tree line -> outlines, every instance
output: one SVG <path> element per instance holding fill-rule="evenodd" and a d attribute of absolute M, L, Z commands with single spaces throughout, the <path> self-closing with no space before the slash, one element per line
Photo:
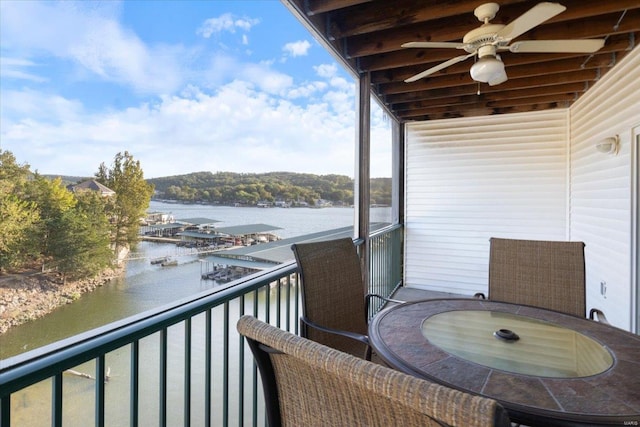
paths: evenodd
<path fill-rule="evenodd" d="M 138 232 L 139 219 L 145 215 L 154 187 L 145 181 L 140 163 L 127 152 L 117 154 L 111 167 L 101 164 L 95 175 L 95 180 L 114 191 L 115 196 L 105 197 L 94 191 L 71 192 L 59 177 L 52 179 L 31 171 L 27 163 L 19 163 L 11 152 L 0 150 L 0 251 L 0 271 L 39 266 L 44 270 L 56 270 L 63 274 L 63 278 L 77 279 L 94 275 L 112 264 L 115 255 L 122 247 L 136 245 Z"/>
<path fill-rule="evenodd" d="M 317 200 L 327 200 L 336 205 L 352 205 L 354 201 L 354 180 L 348 176 L 332 174 L 328 175 L 321 175 L 287 172 L 251 173 L 216 172 L 196 172 L 189 174 L 149 179 L 156 191 L 155 198 L 191 203 L 196 202 L 231 205 L 236 204 L 255 205 L 261 202 L 273 203 L 277 201 L 281 201 L 293 204 L 302 202 L 313 206 Z M 391 205 L 391 178 L 372 178 L 371 183 L 371 204 Z"/>

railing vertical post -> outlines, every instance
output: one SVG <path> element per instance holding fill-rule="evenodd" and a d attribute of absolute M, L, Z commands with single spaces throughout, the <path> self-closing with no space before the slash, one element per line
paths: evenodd
<path fill-rule="evenodd" d="M 295 308 L 294 306 L 295 311 L 294 324 L 295 334 L 300 335 L 300 323 L 298 319 L 300 318 L 300 303 L 299 305 L 300 297 L 300 277 L 298 273 L 295 273 L 295 281 L 296 279 L 295 286 Z"/>
<path fill-rule="evenodd" d="M 212 383 L 212 309 L 210 308 L 206 310 L 205 329 L 205 384 L 204 388 L 205 400 L 204 398 L 205 424 L 206 427 L 212 427 L 211 401 Z"/>
<path fill-rule="evenodd" d="M 134 340 L 131 345 L 130 374 L 131 375 L 130 382 L 130 427 L 138 427 L 139 417 L 139 340 Z"/>
<path fill-rule="evenodd" d="M 239 348 L 238 355 L 239 359 L 238 363 L 239 369 L 239 373 L 238 384 L 239 382 L 238 393 L 239 402 L 238 415 L 239 419 L 238 423 L 239 427 L 244 425 L 244 386 L 245 376 L 244 361 L 245 357 L 244 338 L 243 336 L 239 334 Z M 239 307 L 239 317 L 243 316 L 245 312 L 245 297 L 243 294 L 240 298 Z"/>
<path fill-rule="evenodd" d="M 270 284 L 265 287 L 265 321 L 266 323 L 270 323 L 271 316 L 270 303 Z"/>
<path fill-rule="evenodd" d="M 256 426 L 257 422 L 258 393 L 257 386 L 258 382 L 257 377 L 258 375 L 257 370 L 257 366 L 254 362 L 252 369 L 252 382 L 253 394 L 252 398 L 253 404 L 253 425 Z M 259 313 L 258 307 L 259 293 L 257 289 L 253 293 L 253 316 L 257 318 Z"/>
<path fill-rule="evenodd" d="M 11 410 L 10 412 L 11 404 L 11 396 L 7 395 L 0 399 L 0 426 L 9 426 L 11 418 Z"/>
<path fill-rule="evenodd" d="M 278 279 L 276 283 L 277 284 L 276 289 L 276 325 L 279 329 L 281 326 L 281 293 L 282 279 Z"/>
<path fill-rule="evenodd" d="M 160 332 L 160 361 L 159 384 L 159 425 L 163 427 L 167 426 L 167 340 L 168 333 L 167 328 L 163 328 Z"/>
<path fill-rule="evenodd" d="M 62 418 L 63 396 L 63 378 L 62 371 L 53 377 L 52 382 L 52 427 L 62 427 Z"/>
<path fill-rule="evenodd" d="M 191 423 L 191 346 L 192 348 L 191 341 L 192 323 L 191 318 L 185 319 L 184 342 L 184 385 L 184 427 L 190 427 Z"/>
<path fill-rule="evenodd" d="M 286 292 L 285 290 L 287 304 L 285 310 L 286 320 L 285 325 L 286 323 L 286 329 L 287 331 L 291 331 L 290 319 L 292 310 L 291 309 L 291 285 L 292 287 L 291 275 L 288 275 L 286 279 Z M 296 305 L 297 307 L 297 302 Z"/>
<path fill-rule="evenodd" d="M 97 358 L 96 362 L 95 383 L 95 427 L 104 427 L 105 409 L 105 355 L 102 355 Z"/>
<path fill-rule="evenodd" d="M 229 416 L 229 345 L 229 303 L 225 301 L 224 306 L 223 336 L 223 411 L 223 417 L 222 426 L 228 426 Z"/>

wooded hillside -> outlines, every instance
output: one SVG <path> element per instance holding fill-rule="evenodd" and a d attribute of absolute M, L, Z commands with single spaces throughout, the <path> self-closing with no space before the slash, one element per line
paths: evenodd
<path fill-rule="evenodd" d="M 255 205 L 261 202 L 272 203 L 279 201 L 293 204 L 303 202 L 313 205 L 320 199 L 329 201 L 336 205 L 353 205 L 354 182 L 352 178 L 342 175 L 319 175 L 288 172 L 250 173 L 216 172 L 196 172 L 190 174 L 148 179 L 155 186 L 156 194 L 153 198 L 186 202 L 201 202 L 206 203 Z M 374 178 L 371 182 L 371 204 L 389 205 L 391 201 L 391 178 Z"/>

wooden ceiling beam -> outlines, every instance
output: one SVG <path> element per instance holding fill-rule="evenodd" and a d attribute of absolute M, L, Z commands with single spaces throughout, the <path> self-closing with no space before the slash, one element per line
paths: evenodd
<path fill-rule="evenodd" d="M 472 13 L 479 4 L 477 0 L 463 0 L 419 2 L 412 0 L 394 0 L 392 1 L 380 1 L 361 7 L 359 14 L 355 16 L 347 10 L 338 12 L 330 17 L 330 37 L 337 39 L 397 28 L 413 24 L 422 24 L 445 18 L 452 18 L 459 19 L 465 15 L 471 24 L 481 25 Z M 502 7 L 509 4 L 521 2 L 523 0 L 505 0 L 500 2 Z"/>
<path fill-rule="evenodd" d="M 496 101 L 505 99 L 532 98 L 541 96 L 545 96 L 565 94 L 581 94 L 587 90 L 587 86 L 583 83 L 578 82 L 565 85 L 554 85 L 532 88 L 490 92 L 481 92 L 479 96 L 473 89 L 472 93 L 458 96 L 432 96 L 416 101 L 403 102 L 401 98 L 397 98 L 395 102 L 386 104 L 394 111 L 402 111 L 414 109 L 422 109 L 447 105 L 468 104 L 478 102 Z"/>
<path fill-rule="evenodd" d="M 305 10 L 307 15 L 311 16 L 324 13 L 331 12 L 353 6 L 363 5 L 363 4 L 372 2 L 374 0 L 306 0 L 305 2 L 306 6 Z"/>
<path fill-rule="evenodd" d="M 455 112 L 460 113 L 463 117 L 465 111 L 476 109 L 480 106 L 492 109 L 501 108 L 499 109 L 544 104 L 555 104 L 556 107 L 567 108 L 579 97 L 575 94 L 562 94 L 549 96 L 531 97 L 521 99 L 490 101 L 480 101 L 455 104 L 444 104 L 423 108 L 417 108 L 409 110 L 401 110 L 394 112 L 400 117 L 405 118 L 429 115 L 436 113 Z"/>
<path fill-rule="evenodd" d="M 528 74 L 531 75 L 543 74 L 549 72 L 554 72 L 571 71 L 576 69 L 609 68 L 613 66 L 616 58 L 610 53 L 603 53 L 598 55 L 588 56 L 576 56 L 565 59 L 557 60 L 550 60 L 544 55 L 531 55 L 513 54 L 503 57 L 503 61 L 506 65 L 505 69 L 508 76 L 517 75 L 523 76 Z M 372 73 L 372 83 L 377 84 L 385 84 L 395 82 L 401 82 L 423 70 L 412 67 L 397 69 L 395 73 L 390 72 L 376 73 Z M 469 60 L 451 66 L 433 75 L 434 78 L 455 74 L 468 73 L 473 63 Z"/>
<path fill-rule="evenodd" d="M 455 106 L 431 109 L 427 111 L 420 111 L 402 112 L 397 115 L 402 121 L 429 120 L 447 119 L 454 118 L 481 116 L 536 111 L 557 108 L 567 108 L 566 102 L 560 102 L 550 101 L 552 102 L 495 107 L 490 107 L 480 103 L 462 108 L 459 106 Z"/>
<path fill-rule="evenodd" d="M 403 103 L 423 100 L 426 99 L 433 99 L 450 97 L 471 95 L 475 95 L 478 91 L 478 87 L 477 83 L 473 82 L 467 85 L 461 85 L 453 87 L 431 89 L 393 94 L 385 95 L 384 100 L 386 105 L 393 105 L 399 103 Z"/>
<path fill-rule="evenodd" d="M 472 29 L 477 28 L 476 24 L 470 25 L 465 23 L 461 25 L 453 25 L 439 21 L 435 21 L 429 28 L 412 26 L 379 32 L 374 35 L 356 36 L 348 38 L 345 43 L 346 47 L 345 56 L 353 58 L 400 50 L 403 43 L 414 41 L 461 41 L 465 34 Z M 526 40 L 563 39 L 597 38 L 609 34 L 616 34 L 640 31 L 640 9 L 634 9 L 627 12 L 620 25 L 616 27 L 621 14 L 617 12 L 585 19 L 538 26 L 525 34 L 521 39 Z"/>
<path fill-rule="evenodd" d="M 487 107 L 496 108 L 509 107 L 525 105 L 531 105 L 545 103 L 564 103 L 567 107 L 579 97 L 574 93 L 569 93 L 567 94 L 561 94 L 545 96 L 506 99 L 486 101 Z"/>
<path fill-rule="evenodd" d="M 600 76 L 600 72 L 596 69 L 557 73 L 550 73 L 533 77 L 529 79 L 511 78 L 506 82 L 499 85 L 503 90 L 533 87 L 539 84 L 543 85 L 563 83 L 571 83 L 589 81 L 596 81 Z M 384 96 L 393 94 L 434 89 L 453 87 L 457 85 L 473 85 L 478 83 L 473 81 L 468 73 L 436 78 L 427 78 L 411 84 L 401 83 L 393 83 L 381 86 L 378 91 Z M 490 88 L 492 87 L 485 84 L 481 84 L 481 89 L 485 87 Z"/>
<path fill-rule="evenodd" d="M 408 66 L 416 66 L 416 73 L 460 54 L 458 50 L 444 49 L 406 49 L 398 51 L 364 57 L 358 59 L 358 65 L 364 69 L 375 72 L 378 71 L 403 67 Z M 630 34 L 622 34 L 612 36 L 608 39 L 605 45 L 598 53 L 612 52 L 631 49 L 633 47 Z M 529 60 L 538 61 L 543 56 L 549 60 L 568 58 L 579 56 L 584 56 L 584 54 L 566 53 L 532 54 L 517 54 L 518 61 L 525 61 Z M 637 41 L 640 33 L 632 34 Z"/>
<path fill-rule="evenodd" d="M 444 20 L 452 25 L 454 20 L 458 26 L 462 17 L 468 17 L 470 23 L 479 27 L 480 23 L 473 14 L 474 9 L 479 5 L 478 1 L 461 0 L 457 1 L 431 2 L 417 2 L 413 0 L 395 0 L 384 2 L 376 2 L 363 5 L 359 9 L 359 13 L 354 15 L 352 11 L 344 9 L 332 14 L 328 18 L 330 22 L 329 37 L 336 39 L 394 29 L 409 25 L 430 24 L 435 20 Z M 577 19 L 582 19 L 639 7 L 636 0 L 622 0 L 614 3 L 600 0 L 562 0 L 562 4 L 566 6 L 567 10 L 545 22 L 547 23 L 562 22 Z M 500 2 L 500 9 L 492 22 L 496 23 L 507 24 L 533 7 L 538 2 L 524 2 L 520 0 L 504 0 Z"/>

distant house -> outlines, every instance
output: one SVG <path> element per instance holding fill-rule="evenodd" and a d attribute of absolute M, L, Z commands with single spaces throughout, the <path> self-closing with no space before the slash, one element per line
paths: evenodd
<path fill-rule="evenodd" d="M 72 184 L 67 186 L 68 190 L 74 193 L 78 193 L 84 191 L 93 191 L 98 192 L 104 197 L 110 197 L 116 195 L 115 191 L 114 191 L 94 180 L 88 180 L 82 182 L 78 184 Z"/>

